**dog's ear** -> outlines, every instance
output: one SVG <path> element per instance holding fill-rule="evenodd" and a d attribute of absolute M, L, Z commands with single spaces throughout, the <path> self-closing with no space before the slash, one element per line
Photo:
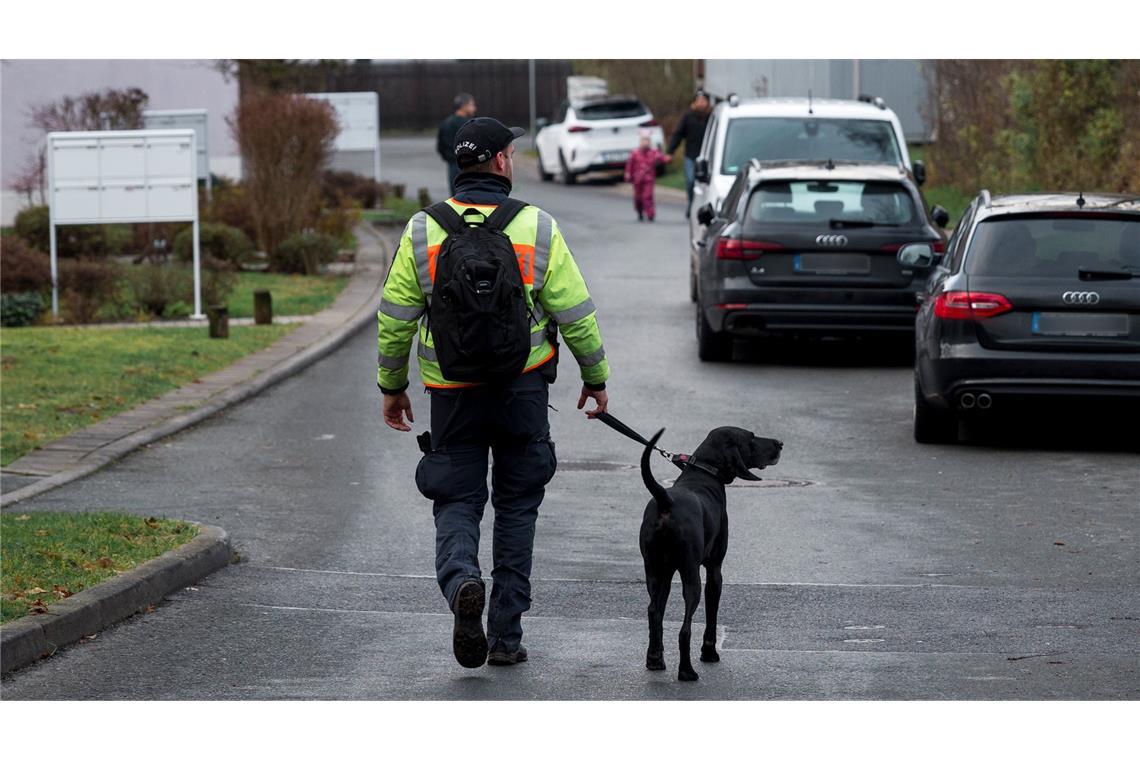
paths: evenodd
<path fill-rule="evenodd" d="M 738 446 L 731 446 L 729 454 L 729 460 L 735 476 L 744 480 L 758 481 L 762 478 L 751 473 L 748 466 L 744 460 L 741 450 Z"/>

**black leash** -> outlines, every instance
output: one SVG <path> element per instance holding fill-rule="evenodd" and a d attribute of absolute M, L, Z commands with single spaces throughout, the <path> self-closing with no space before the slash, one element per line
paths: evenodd
<path fill-rule="evenodd" d="M 635 431 L 607 412 L 603 412 L 593 416 L 616 431 L 646 446 L 650 445 L 649 441 Z M 690 462 L 690 455 L 670 452 L 656 446 L 652 447 L 666 459 L 683 471 Z"/>

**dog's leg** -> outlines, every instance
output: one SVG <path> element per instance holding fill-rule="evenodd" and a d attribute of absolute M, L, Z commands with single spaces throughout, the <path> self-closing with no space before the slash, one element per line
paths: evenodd
<path fill-rule="evenodd" d="M 705 603 L 706 607 L 706 624 L 701 651 L 700 660 L 704 662 L 719 662 L 720 658 L 716 650 L 717 628 L 717 616 L 722 587 L 722 577 L 720 565 L 706 567 Z"/>
<path fill-rule="evenodd" d="M 647 585 L 650 598 L 648 610 L 649 630 L 649 644 L 646 657 L 646 668 L 650 670 L 662 670 L 666 668 L 663 652 L 663 619 L 670 591 L 671 577 L 667 578 L 656 577 L 646 568 Z"/>
<path fill-rule="evenodd" d="M 699 677 L 691 663 L 691 633 L 692 619 L 700 600 L 701 590 L 699 568 L 695 566 L 682 571 L 682 589 L 685 606 L 684 620 L 679 635 L 680 659 L 680 665 L 678 673 L 678 679 L 684 681 L 696 681 Z"/>

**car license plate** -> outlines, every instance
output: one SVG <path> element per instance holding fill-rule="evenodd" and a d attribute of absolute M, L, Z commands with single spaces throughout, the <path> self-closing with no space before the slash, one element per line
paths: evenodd
<path fill-rule="evenodd" d="M 1034 312 L 1032 318 L 1032 333 L 1038 335 L 1080 337 L 1117 337 L 1129 335 L 1129 318 L 1127 314 L 1091 314 Z"/>
<path fill-rule="evenodd" d="M 602 154 L 603 161 L 608 163 L 623 162 L 629 158 L 629 152 L 625 151 L 615 151 L 613 152 L 606 152 Z"/>
<path fill-rule="evenodd" d="M 836 275 L 859 274 L 870 274 L 870 258 L 865 254 L 838 254 L 795 254 L 793 261 L 793 270 L 798 273 Z"/>

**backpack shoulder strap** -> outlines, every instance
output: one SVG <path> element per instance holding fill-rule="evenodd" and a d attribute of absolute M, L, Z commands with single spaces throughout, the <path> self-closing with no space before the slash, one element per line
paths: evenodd
<path fill-rule="evenodd" d="M 422 210 L 439 224 L 449 236 L 464 233 L 469 227 L 457 211 L 444 201 L 431 205 Z"/>
<path fill-rule="evenodd" d="M 481 226 L 485 229 L 501 231 L 506 228 L 515 217 L 520 212 L 529 205 L 525 202 L 514 198 L 508 198 L 501 203 L 497 207 Z"/>

